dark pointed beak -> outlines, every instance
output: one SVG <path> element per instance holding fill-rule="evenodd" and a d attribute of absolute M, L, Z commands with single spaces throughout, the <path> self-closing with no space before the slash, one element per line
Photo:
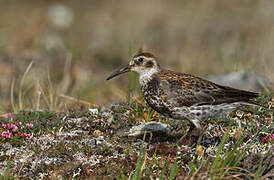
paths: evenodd
<path fill-rule="evenodd" d="M 121 68 L 114 72 L 109 76 L 108 76 L 106 80 L 109 80 L 119 75 L 130 71 L 130 67 L 131 69 L 130 65 L 126 65 L 128 66 Z"/>

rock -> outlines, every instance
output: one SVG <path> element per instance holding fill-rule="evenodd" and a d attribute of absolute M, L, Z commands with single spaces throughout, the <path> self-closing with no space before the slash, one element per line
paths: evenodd
<path fill-rule="evenodd" d="M 96 108 L 90 108 L 89 111 L 91 114 L 96 115 L 99 113 L 98 109 Z"/>
<path fill-rule="evenodd" d="M 264 78 L 257 75 L 251 72 L 243 71 L 239 71 L 237 72 L 232 72 L 227 74 L 217 75 L 213 75 L 208 77 L 207 79 L 214 82 L 222 85 L 229 86 L 240 89 L 254 91 L 268 91 L 267 87 L 268 81 Z"/>
<path fill-rule="evenodd" d="M 145 133 L 148 134 L 152 133 L 153 134 L 165 134 L 167 133 L 169 129 L 169 125 L 168 124 L 164 124 L 159 122 L 152 121 L 150 122 L 145 123 L 135 126 L 131 127 L 128 131 L 124 132 L 121 134 L 122 136 L 135 137 L 142 137 Z"/>

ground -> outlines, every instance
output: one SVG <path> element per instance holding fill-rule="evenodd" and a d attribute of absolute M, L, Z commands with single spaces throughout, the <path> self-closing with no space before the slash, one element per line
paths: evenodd
<path fill-rule="evenodd" d="M 63 112 L 37 111 L 21 111 L 15 114 L 6 114 L 1 117 L 0 131 L 2 136 L 0 140 L 1 151 L 0 156 L 0 169 L 1 179 L 84 179 L 88 178 L 103 179 L 182 179 L 256 179 L 273 178 L 274 157 L 273 152 L 274 135 L 273 126 L 273 95 L 262 95 L 258 100 L 267 107 L 245 108 L 237 110 L 226 117 L 215 119 L 209 119 L 201 124 L 207 129 L 200 146 L 196 146 L 194 139 L 182 145 L 177 145 L 177 140 L 188 129 L 188 123 L 174 120 L 167 119 L 146 106 L 142 99 L 133 99 L 129 102 L 124 102 L 113 104 L 107 107 L 86 107 L 75 104 Z M 150 121 L 156 121 L 168 125 L 169 130 L 164 133 L 148 134 L 147 139 L 142 136 L 129 137 L 124 134 L 132 127 Z"/>

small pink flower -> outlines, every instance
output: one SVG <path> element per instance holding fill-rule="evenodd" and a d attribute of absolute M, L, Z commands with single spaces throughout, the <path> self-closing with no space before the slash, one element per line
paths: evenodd
<path fill-rule="evenodd" d="M 4 139 L 8 139 L 11 138 L 12 133 L 8 131 L 5 131 L 1 133 L 1 135 Z"/>
<path fill-rule="evenodd" d="M 4 130 L 7 126 L 6 124 L 1 124 L 1 126 Z"/>
<path fill-rule="evenodd" d="M 17 128 L 15 127 L 19 128 L 15 125 L 17 124 L 12 123 L 10 127 L 13 128 Z"/>
<path fill-rule="evenodd" d="M 19 128 L 15 125 L 12 129 L 12 132 L 16 132 L 18 129 Z"/>
<path fill-rule="evenodd" d="M 11 124 L 7 124 L 7 127 L 10 129 L 11 128 Z"/>
<path fill-rule="evenodd" d="M 28 133 L 24 133 L 24 136 L 26 140 L 30 137 L 30 134 Z"/>
<path fill-rule="evenodd" d="M 263 141 L 267 141 L 268 138 L 267 137 L 263 137 Z"/>
<path fill-rule="evenodd" d="M 21 132 L 19 131 L 18 131 L 17 134 L 21 137 L 25 135 Z"/>
<path fill-rule="evenodd" d="M 33 124 L 31 123 L 27 123 L 26 125 L 26 129 L 31 129 L 33 126 Z"/>
<path fill-rule="evenodd" d="M 272 140 L 274 140 L 274 134 L 272 134 L 272 136 L 271 134 L 269 138 Z"/>

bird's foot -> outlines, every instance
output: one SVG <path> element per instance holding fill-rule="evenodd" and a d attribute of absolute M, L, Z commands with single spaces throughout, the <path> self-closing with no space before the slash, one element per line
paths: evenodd
<path fill-rule="evenodd" d="M 189 133 L 189 131 L 184 134 L 177 142 L 177 144 L 182 145 L 190 145 L 190 146 L 194 144 L 198 145 L 196 146 L 200 145 L 201 141 L 203 136 L 204 130 L 198 129 L 194 129 L 196 130 L 191 130 Z"/>
<path fill-rule="evenodd" d="M 206 129 L 200 129 L 198 136 L 197 142 L 197 146 L 199 146 L 203 137 L 204 133 Z"/>

